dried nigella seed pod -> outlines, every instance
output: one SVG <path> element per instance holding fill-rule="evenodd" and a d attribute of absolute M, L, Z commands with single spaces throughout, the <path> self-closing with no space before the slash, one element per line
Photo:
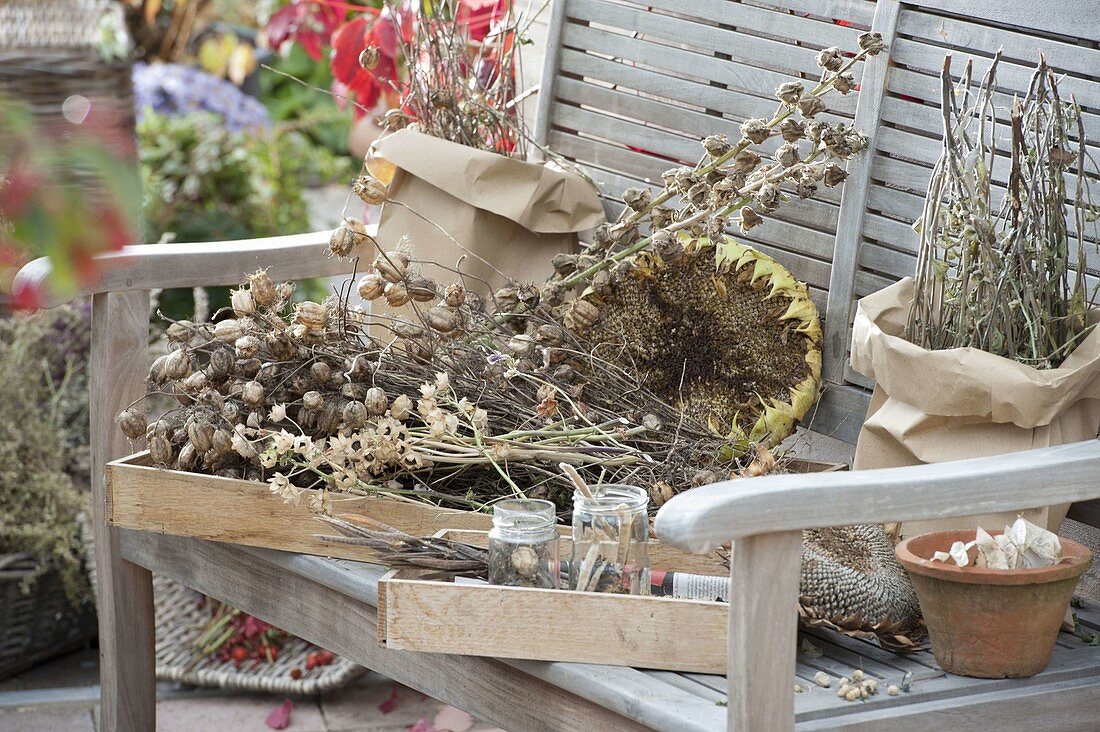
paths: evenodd
<path fill-rule="evenodd" d="M 132 440 L 137 440 L 145 437 L 146 429 L 146 419 L 143 413 L 134 408 L 130 408 L 120 412 L 116 419 L 125 436 Z"/>
<path fill-rule="evenodd" d="M 235 341 L 234 345 L 237 358 L 242 359 L 250 359 L 256 356 L 262 347 L 262 343 L 258 337 L 249 335 L 250 336 L 243 336 Z"/>
<path fill-rule="evenodd" d="M 371 301 L 375 300 L 382 296 L 384 293 L 387 282 L 377 271 L 363 275 L 358 284 L 358 292 L 361 298 Z"/>
<path fill-rule="evenodd" d="M 599 319 L 599 309 L 594 305 L 584 300 L 575 300 L 568 307 L 563 316 L 563 324 L 572 331 L 582 331 L 594 325 Z"/>
<path fill-rule="evenodd" d="M 530 335 L 517 335 L 508 340 L 507 346 L 509 351 L 516 357 L 522 357 L 530 353 L 534 344 Z"/>
<path fill-rule="evenodd" d="M 377 179 L 366 175 L 361 175 L 353 182 L 352 189 L 353 194 L 369 205 L 380 205 L 386 200 L 387 192 L 387 186 Z"/>
<path fill-rule="evenodd" d="M 421 338 L 427 335 L 427 331 L 421 326 L 406 320 L 398 320 L 393 322 L 390 326 L 391 331 L 399 337 L 407 339 L 414 339 Z"/>
<path fill-rule="evenodd" d="M 236 319 L 226 319 L 215 324 L 213 334 L 215 339 L 230 343 L 234 343 L 239 338 L 245 335 L 244 329 Z"/>
<path fill-rule="evenodd" d="M 344 407 L 342 414 L 342 421 L 350 428 L 357 429 L 365 425 L 368 417 L 367 409 L 363 403 L 359 401 L 349 401 Z"/>
<path fill-rule="evenodd" d="M 359 219 L 352 217 L 347 217 L 342 224 L 334 230 L 329 243 L 328 252 L 330 256 L 344 258 L 350 257 L 356 249 L 370 240 L 366 225 Z"/>
<path fill-rule="evenodd" d="M 385 413 L 388 406 L 388 399 L 384 390 L 379 387 L 372 387 L 367 390 L 363 400 L 363 403 L 369 415 L 374 416 L 379 416 Z"/>
<path fill-rule="evenodd" d="M 227 456 L 232 450 L 232 432 L 223 428 L 219 428 L 214 431 L 212 439 L 212 450 L 220 457 Z"/>
<path fill-rule="evenodd" d="M 384 292 L 385 298 L 388 304 L 392 307 L 400 307 L 408 303 L 411 299 L 406 285 L 402 282 L 391 282 L 386 285 Z"/>
<path fill-rule="evenodd" d="M 297 304 L 294 315 L 294 322 L 307 328 L 320 330 L 325 328 L 328 322 L 328 310 L 322 305 L 318 303 L 310 301 L 306 301 Z"/>
<path fill-rule="evenodd" d="M 388 281 L 392 283 L 398 283 L 402 281 L 406 274 L 409 263 L 409 259 L 407 255 L 399 250 L 392 250 L 380 254 L 374 259 L 373 264 L 374 268 Z"/>
<path fill-rule="evenodd" d="M 494 295 L 494 299 L 499 312 L 505 313 L 515 311 L 518 307 L 519 301 L 517 289 L 511 286 L 499 288 Z"/>
<path fill-rule="evenodd" d="M 540 295 L 538 287 L 532 283 L 524 283 L 517 288 L 517 295 L 518 301 L 524 305 L 527 309 L 531 310 L 537 307 L 539 303 Z"/>
<path fill-rule="evenodd" d="M 186 391 L 193 394 L 201 392 L 206 387 L 207 381 L 207 375 L 202 371 L 195 371 L 185 378 L 182 382 L 182 388 Z"/>
<path fill-rule="evenodd" d="M 345 383 L 340 390 L 340 394 L 347 399 L 357 401 L 362 401 L 366 395 L 367 389 L 364 385 L 356 383 Z"/>
<path fill-rule="evenodd" d="M 311 410 L 320 410 L 324 405 L 324 398 L 318 391 L 309 391 L 304 394 L 302 398 L 303 406 Z"/>
<path fill-rule="evenodd" d="M 182 379 L 189 373 L 191 368 L 189 359 L 186 353 L 181 350 L 170 352 L 165 363 L 165 372 L 168 378 L 174 380 L 178 380 Z"/>
<path fill-rule="evenodd" d="M 193 421 L 186 430 L 191 443 L 199 453 L 205 453 L 213 447 L 214 427 L 207 422 Z"/>
<path fill-rule="evenodd" d="M 209 379 L 213 381 L 219 381 L 223 380 L 230 374 L 234 367 L 235 359 L 235 352 L 229 348 L 225 347 L 216 348 L 210 352 L 209 359 L 206 367 L 206 371 Z"/>
<path fill-rule="evenodd" d="M 169 466 L 173 459 L 173 450 L 169 440 L 165 437 L 155 436 L 149 442 L 150 455 L 154 463 L 159 466 L 165 467 Z"/>
<path fill-rule="evenodd" d="M 238 360 L 232 367 L 235 374 L 243 378 L 250 379 L 255 378 L 259 372 L 262 366 L 262 362 L 257 358 Z"/>
<path fill-rule="evenodd" d="M 434 300 L 437 296 L 437 287 L 436 283 L 429 279 L 421 277 L 410 279 L 406 284 L 407 290 L 411 299 L 418 302 L 429 302 Z"/>
<path fill-rule="evenodd" d="M 269 307 L 273 306 L 279 302 L 279 294 L 275 284 L 267 274 L 267 269 L 260 269 L 253 274 L 248 276 L 248 282 L 251 293 L 256 302 L 263 307 Z"/>
<path fill-rule="evenodd" d="M 444 301 L 447 306 L 454 308 L 458 308 L 465 304 L 467 299 L 467 293 L 465 287 L 460 283 L 451 283 L 446 289 L 444 296 Z"/>
<path fill-rule="evenodd" d="M 423 320 L 429 327 L 438 332 L 443 333 L 449 333 L 455 330 L 458 326 L 458 315 L 454 310 L 443 306 L 436 306 L 427 311 L 423 316 Z"/>
<path fill-rule="evenodd" d="M 238 317 L 250 316 L 256 313 L 256 303 L 252 294 L 248 289 L 239 288 L 231 291 L 230 296 L 231 306 Z"/>
<path fill-rule="evenodd" d="M 179 343 L 187 343 L 195 336 L 195 325 L 190 321 L 186 320 L 183 320 L 172 323 L 166 330 L 166 337 L 170 342 Z"/>
<path fill-rule="evenodd" d="M 254 408 L 260 406 L 263 402 L 265 391 L 263 385 L 257 381 L 251 381 L 244 384 L 242 388 L 241 397 L 244 403 L 248 406 Z"/>
<path fill-rule="evenodd" d="M 177 469 L 185 471 L 192 470 L 196 465 L 198 461 L 198 454 L 194 446 L 189 442 L 182 445 L 177 458 Z"/>

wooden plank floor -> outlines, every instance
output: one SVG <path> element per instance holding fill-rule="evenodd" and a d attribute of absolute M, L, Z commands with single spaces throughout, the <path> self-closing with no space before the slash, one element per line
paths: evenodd
<path fill-rule="evenodd" d="M 374 607 L 377 602 L 377 582 L 384 569 L 375 565 L 128 531 L 123 546 L 127 558 L 263 617 L 265 610 L 282 616 L 265 618 L 306 638 L 319 633 L 314 621 L 299 611 L 286 614 L 253 584 L 279 582 L 281 587 L 270 587 L 270 592 L 300 592 L 299 582 L 308 583 L 312 597 L 295 596 L 294 606 L 319 606 L 327 628 L 344 622 L 363 626 L 360 633 L 325 635 L 329 648 L 513 731 L 574 729 L 579 716 L 598 715 L 603 729 L 610 718 L 619 718 L 616 729 L 631 729 L 636 725 L 672 732 L 725 728 L 725 677 L 580 664 L 485 659 L 379 650 L 374 643 Z M 822 630 L 801 633 L 799 658 L 791 689 L 798 730 L 869 729 L 986 729 L 998 719 L 1010 729 L 1024 728 L 1028 719 L 1045 729 L 1085 730 L 1100 717 L 1100 646 L 1091 646 L 1078 635 L 1062 633 L 1049 668 L 1034 678 L 1018 680 L 982 680 L 944 674 L 929 652 L 901 655 L 884 651 L 873 644 Z M 879 682 L 879 694 L 861 702 L 848 702 L 836 697 L 838 679 L 858 668 Z M 562 716 L 530 714 L 531 706 L 510 704 L 500 694 L 546 699 Z M 1082 627 L 1078 634 L 1100 633 L 1100 606 L 1086 604 L 1076 609 Z M 483 674 L 500 682 L 503 667 L 512 669 L 508 687 L 469 686 L 469 675 Z M 893 698 L 885 694 L 886 686 L 902 683 L 908 674 L 909 691 Z M 811 679 L 820 670 L 834 678 L 830 688 L 817 687 Z M 793 692 L 796 683 L 805 691 Z"/>

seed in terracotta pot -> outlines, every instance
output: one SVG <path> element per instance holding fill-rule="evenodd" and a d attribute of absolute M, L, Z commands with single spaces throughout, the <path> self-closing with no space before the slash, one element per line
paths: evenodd
<path fill-rule="evenodd" d="M 434 300 L 437 296 L 437 287 L 434 282 L 426 278 L 418 277 L 409 280 L 406 284 L 407 290 L 411 299 L 418 302 L 429 302 Z"/>
<path fill-rule="evenodd" d="M 174 380 L 178 380 L 184 378 L 190 370 L 190 363 L 187 355 L 184 351 L 178 350 L 169 354 L 165 364 L 165 371 L 168 378 Z"/>
<path fill-rule="evenodd" d="M 205 453 L 211 449 L 213 444 L 214 427 L 208 423 L 196 421 L 190 424 L 187 429 L 187 433 L 191 443 L 199 453 Z"/>
<path fill-rule="evenodd" d="M 190 470 L 196 465 L 198 458 L 198 454 L 194 446 L 189 441 L 181 447 L 177 460 L 177 468 L 185 471 Z"/>
<path fill-rule="evenodd" d="M 454 308 L 460 307 L 466 302 L 467 294 L 464 286 L 460 283 L 453 283 L 446 288 L 444 299 L 447 306 Z"/>
<path fill-rule="evenodd" d="M 401 282 L 390 282 L 385 288 L 384 295 L 387 302 L 391 307 L 399 307 L 404 305 L 409 302 L 410 298 L 407 287 Z"/>
<path fill-rule="evenodd" d="M 117 417 L 117 421 L 125 436 L 132 440 L 140 439 L 145 436 L 146 430 L 146 418 L 141 412 L 134 408 L 129 408 L 121 412 Z"/>
<path fill-rule="evenodd" d="M 309 391 L 304 394 L 302 398 L 303 404 L 307 409 L 314 410 L 319 410 L 324 404 L 324 400 L 321 394 L 316 391 Z"/>
<path fill-rule="evenodd" d="M 378 416 L 384 414 L 388 405 L 388 400 L 385 391 L 379 387 L 372 387 L 366 391 L 363 402 L 366 407 L 368 413 L 372 416 Z"/>
<path fill-rule="evenodd" d="M 250 381 L 243 385 L 241 396 L 245 404 L 251 407 L 256 407 L 263 403 L 264 395 L 264 388 L 258 381 Z"/>
<path fill-rule="evenodd" d="M 357 401 L 349 401 L 344 407 L 342 416 L 343 422 L 351 428 L 355 429 L 361 427 L 366 423 L 368 416 L 367 409 L 363 402 Z"/>
<path fill-rule="evenodd" d="M 237 357 L 241 359 L 247 359 L 252 358 L 258 354 L 262 346 L 262 342 L 256 336 L 248 335 L 237 339 L 234 344 Z"/>
<path fill-rule="evenodd" d="M 215 339 L 231 343 L 233 343 L 239 338 L 245 335 L 244 330 L 238 321 L 234 319 L 228 319 L 215 324 L 213 333 Z"/>
<path fill-rule="evenodd" d="M 365 275 L 361 278 L 358 284 L 358 291 L 361 298 L 372 301 L 383 296 L 387 282 L 378 272 L 373 272 Z"/>
<path fill-rule="evenodd" d="M 149 445 L 150 455 L 154 463 L 158 465 L 165 466 L 169 465 L 173 459 L 173 449 L 167 437 L 154 436 Z"/>
<path fill-rule="evenodd" d="M 402 281 L 406 274 L 409 263 L 409 257 L 399 250 L 391 250 L 379 255 L 374 259 L 373 264 L 374 268 L 388 281 L 392 283 L 397 283 Z"/>

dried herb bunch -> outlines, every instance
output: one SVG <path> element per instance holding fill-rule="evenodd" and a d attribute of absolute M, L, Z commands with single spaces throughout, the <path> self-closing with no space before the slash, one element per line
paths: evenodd
<path fill-rule="evenodd" d="M 1087 313 L 1093 299 L 1085 282 L 1087 223 L 1095 243 L 1097 211 L 1089 196 L 1086 167 L 1090 161 L 1079 105 L 1061 99 L 1055 74 L 1041 58 L 1024 97 L 1013 101 L 1007 130 L 998 121 L 996 82 L 999 53 L 975 91 L 973 87 L 973 61 L 969 61 L 956 89 L 951 86 L 951 56 L 946 57 L 941 77 L 944 147 L 930 181 L 925 207 L 918 225 L 920 237 L 914 295 L 905 337 L 926 349 L 973 347 L 1039 368 L 1057 368 L 1088 332 Z"/>
<path fill-rule="evenodd" d="M 496 293 L 492 310 L 459 278 L 446 286 L 422 277 L 406 250 L 379 252 L 357 285 L 361 296 L 405 307 L 408 316 L 387 319 L 383 337 L 373 336 L 366 327 L 366 315 L 339 296 L 290 306 L 291 284 L 277 284 L 262 270 L 232 294 L 232 313 L 212 324 L 173 322 L 166 330 L 170 351 L 153 362 L 149 376 L 151 392 L 172 395 L 181 404 L 147 424 L 141 403 L 119 414 L 120 426 L 130 438 L 148 437 L 152 460 L 160 466 L 268 481 L 273 492 L 296 504 L 305 497 L 312 508 L 327 512 L 333 499 L 328 490 L 353 494 L 376 493 L 478 509 L 503 496 L 547 497 L 567 511 L 573 486 L 552 467 L 563 460 L 588 472 L 593 483 L 603 480 L 648 486 L 658 506 L 679 490 L 734 474 L 753 456 L 737 456 L 727 443 L 638 385 L 637 375 L 601 358 L 537 306 L 539 290 L 532 286 Z M 527 315 L 502 317 L 520 299 L 533 307 Z"/>

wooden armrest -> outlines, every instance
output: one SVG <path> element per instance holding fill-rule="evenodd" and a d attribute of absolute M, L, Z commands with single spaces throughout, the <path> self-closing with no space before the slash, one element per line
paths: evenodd
<path fill-rule="evenodd" d="M 99 255 L 95 259 L 100 268 L 100 280 L 83 290 L 63 297 L 51 292 L 48 285 L 52 265 L 46 257 L 26 264 L 15 276 L 15 290 L 30 286 L 41 292 L 44 307 L 54 307 L 72 299 L 97 293 L 164 288 L 179 288 L 238 284 L 248 274 L 259 268 L 270 268 L 269 273 L 275 280 L 296 280 L 345 274 L 353 268 L 351 262 L 327 257 L 326 250 L 332 231 L 320 231 L 302 234 L 222 242 L 153 244 L 128 246 L 118 251 Z M 376 227 L 372 226 L 370 232 L 373 237 Z"/>
<path fill-rule="evenodd" d="M 663 506 L 657 515 L 654 528 L 661 541 L 695 552 L 704 552 L 739 537 L 812 528 L 855 524 L 934 519 L 961 515 L 1010 511 L 1100 497 L 1100 440 L 1094 440 L 991 457 L 898 468 L 846 472 L 790 474 L 721 482 L 684 492 Z"/>

